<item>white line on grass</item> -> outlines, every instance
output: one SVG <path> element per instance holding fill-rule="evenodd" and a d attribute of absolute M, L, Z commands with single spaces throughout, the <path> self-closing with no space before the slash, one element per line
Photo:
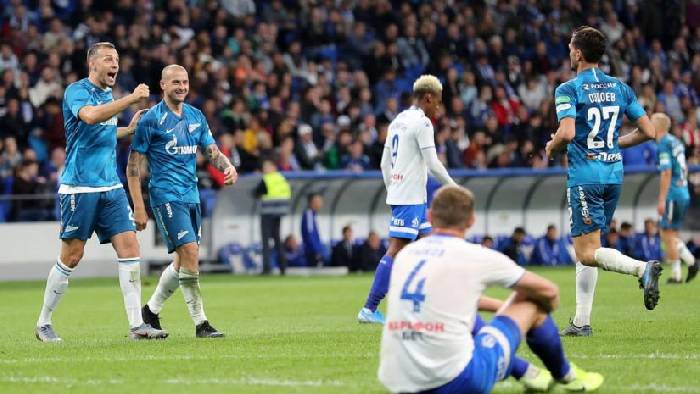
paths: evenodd
<path fill-rule="evenodd" d="M 329 386 L 338 387 L 346 385 L 343 382 L 335 380 L 300 380 L 280 379 L 265 377 L 248 377 L 230 378 L 178 378 L 158 380 L 149 379 L 150 383 L 172 384 L 185 385 L 205 385 L 207 384 L 245 386 L 272 386 L 295 387 L 325 387 Z M 117 385 L 125 384 L 125 380 L 115 379 L 81 379 L 60 377 L 44 376 L 0 376 L 0 383 L 43 384 L 84 385 L 104 385 L 106 384 Z"/>
<path fill-rule="evenodd" d="M 639 360 L 652 360 L 656 359 L 661 360 L 696 360 L 700 359 L 700 356 L 696 354 L 685 354 L 667 353 L 653 352 L 655 353 L 641 354 L 599 354 L 595 355 L 575 354 L 570 355 L 570 358 L 575 359 L 592 359 L 596 360 L 607 359 L 616 359 Z"/>
<path fill-rule="evenodd" d="M 156 355 L 114 356 L 94 357 L 83 357 L 78 361 L 87 362 L 127 362 L 150 361 L 196 361 L 223 360 L 227 359 L 236 360 L 261 359 L 277 359 L 282 357 L 278 355 L 268 354 L 243 355 L 237 354 L 220 354 L 216 355 L 203 356 L 183 355 L 172 355 L 168 356 Z M 76 362 L 75 358 L 67 357 L 31 357 L 29 358 L 0 360 L 0 365 L 5 364 L 25 364 L 55 362 Z M 338 354 L 299 353 L 290 355 L 287 357 L 300 358 L 337 358 Z M 365 354 L 357 354 L 356 357 L 374 357 L 376 353 L 367 353 Z M 349 357 L 345 353 L 342 357 Z"/>

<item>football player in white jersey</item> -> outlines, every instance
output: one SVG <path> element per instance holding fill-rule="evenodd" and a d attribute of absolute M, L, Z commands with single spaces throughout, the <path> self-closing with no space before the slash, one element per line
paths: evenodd
<path fill-rule="evenodd" d="M 387 251 L 378 264 L 372 286 L 365 304 L 357 316 L 359 322 L 383 324 L 384 318 L 377 308 L 387 291 L 394 257 L 405 245 L 419 237 L 430 232 L 431 227 L 426 217 L 426 184 L 428 170 L 442 184 L 455 184 L 437 156 L 431 119 L 437 117 L 442 101 L 442 85 L 436 77 L 431 75 L 423 75 L 413 83 L 413 105 L 408 109 L 403 111 L 390 123 L 380 166 L 387 191 L 386 203 L 391 206 L 392 214 L 389 230 L 390 243 Z"/>
<path fill-rule="evenodd" d="M 507 257 L 497 252 L 465 241 L 465 233 L 474 223 L 474 197 L 468 190 L 455 186 L 444 186 L 435 194 L 428 217 L 435 229 L 431 235 L 405 247 L 397 256 L 388 294 L 387 320 L 383 330 L 380 356 L 379 379 L 390 392 L 471 393 L 489 393 L 495 383 L 509 375 L 514 355 L 523 336 L 532 351 L 539 357 L 557 382 L 567 391 L 590 391 L 598 389 L 604 383 L 602 375 L 582 370 L 569 362 L 564 354 L 556 326 L 548 314 L 559 305 L 559 291 L 555 284 L 518 266 Z M 475 322 L 482 292 L 489 286 L 509 287 L 515 291 L 496 314 L 493 320 L 473 337 L 470 332 Z"/>

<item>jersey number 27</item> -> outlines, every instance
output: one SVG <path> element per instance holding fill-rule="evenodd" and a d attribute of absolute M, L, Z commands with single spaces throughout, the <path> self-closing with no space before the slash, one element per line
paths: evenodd
<path fill-rule="evenodd" d="M 601 109 L 597 107 L 592 107 L 588 109 L 587 116 L 587 122 L 593 120 L 594 123 L 592 128 L 588 135 L 587 142 L 587 149 L 597 149 L 604 148 L 607 142 L 607 149 L 613 149 L 614 147 L 613 139 L 619 113 L 620 106 L 604 106 L 602 109 L 602 118 L 601 115 Z M 604 120 L 610 120 L 605 141 L 595 139 L 600 130 L 601 122 L 601 118 Z"/>

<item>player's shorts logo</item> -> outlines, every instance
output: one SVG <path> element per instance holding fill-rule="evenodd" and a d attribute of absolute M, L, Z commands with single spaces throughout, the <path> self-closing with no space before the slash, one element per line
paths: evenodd
<path fill-rule="evenodd" d="M 584 224 L 588 225 L 592 224 L 592 219 L 590 218 L 589 211 L 584 191 L 582 186 L 578 186 L 579 201 L 581 205 L 581 212 L 582 220 Z"/>

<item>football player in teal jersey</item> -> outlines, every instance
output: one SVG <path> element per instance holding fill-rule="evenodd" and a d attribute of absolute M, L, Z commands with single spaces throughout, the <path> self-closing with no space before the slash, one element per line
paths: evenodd
<path fill-rule="evenodd" d="M 136 228 L 140 231 L 145 229 L 148 220 L 141 191 L 140 169 L 143 159 L 147 157 L 150 169 L 149 196 L 156 223 L 168 247 L 168 253 L 175 252 L 174 261 L 164 270 L 154 293 L 142 310 L 143 319 L 152 326 L 161 329 L 159 315 L 165 301 L 180 287 L 194 324 L 196 337 L 207 338 L 223 337 L 223 334 L 210 325 L 204 312 L 199 282 L 199 245 L 201 230 L 201 214 L 196 172 L 196 157 L 198 149 L 203 149 L 211 163 L 225 175 L 225 184 L 230 185 L 236 181 L 237 173 L 227 157 L 219 151 L 204 115 L 200 110 L 184 102 L 189 90 L 188 72 L 180 65 L 169 65 L 163 69 L 160 83 L 164 96 L 162 101 L 147 111 L 138 123 L 133 140 L 127 168 L 128 184 L 134 205 Z"/>
<path fill-rule="evenodd" d="M 577 302 L 576 315 L 570 325 L 561 334 L 582 336 L 591 335 L 590 314 L 597 275 L 597 268 L 636 276 L 644 294 L 644 303 L 647 309 L 654 309 L 659 299 L 658 281 L 661 271 L 661 264 L 657 261 L 644 262 L 626 256 L 614 249 L 601 247 L 601 232 L 608 229 L 620 195 L 623 178 L 623 167 L 621 149 L 639 144 L 655 137 L 654 127 L 630 87 L 616 78 L 606 75 L 597 67 L 606 49 L 606 38 L 601 32 L 591 27 L 585 26 L 575 30 L 569 43 L 571 66 L 577 73 L 576 77 L 560 85 L 555 92 L 555 104 L 559 127 L 546 146 L 547 155 L 566 149 L 568 161 L 567 194 L 571 223 L 571 233 L 578 261 L 576 278 L 577 286 Z M 620 128 L 625 115 L 639 127 L 632 132 L 620 137 Z"/>
<path fill-rule="evenodd" d="M 684 143 L 668 132 L 671 126 L 671 119 L 663 113 L 654 113 L 651 118 L 656 130 L 658 169 L 660 173 L 660 186 L 657 210 L 661 219 L 659 223 L 665 262 L 671 265 L 671 276 L 667 282 L 673 284 L 682 283 L 681 259 L 688 265 L 688 275 L 686 281 L 692 280 L 698 272 L 698 264 L 683 242 L 679 238 L 678 231 L 682 225 L 689 206 L 690 196 L 688 189 L 688 174 Z"/>
<path fill-rule="evenodd" d="M 125 191 L 117 174 L 116 151 L 117 138 L 132 134 L 141 112 L 135 115 L 127 127 L 117 127 L 117 116 L 131 105 L 136 104 L 149 96 L 149 87 L 144 84 L 137 85 L 133 93 L 116 100 L 112 97 L 112 90 L 119 68 L 119 56 L 113 44 L 106 42 L 99 42 L 90 47 L 87 54 L 89 76 L 69 85 L 65 91 L 63 105 L 64 125 L 67 143 L 65 168 L 61 175 L 59 191 L 61 211 L 61 224 L 60 237 L 62 241 L 60 255 L 49 273 L 44 295 L 44 299 L 35 334 L 41 342 L 57 342 L 62 340 L 54 330 L 51 321 L 52 313 L 68 286 L 68 279 L 82 258 L 86 241 L 96 232 L 101 243 L 111 243 L 117 254 L 119 279 L 130 327 L 129 336 L 134 339 L 166 338 L 168 333 L 144 324 L 140 312 L 141 287 L 140 282 L 140 253 L 132 214 Z"/>

